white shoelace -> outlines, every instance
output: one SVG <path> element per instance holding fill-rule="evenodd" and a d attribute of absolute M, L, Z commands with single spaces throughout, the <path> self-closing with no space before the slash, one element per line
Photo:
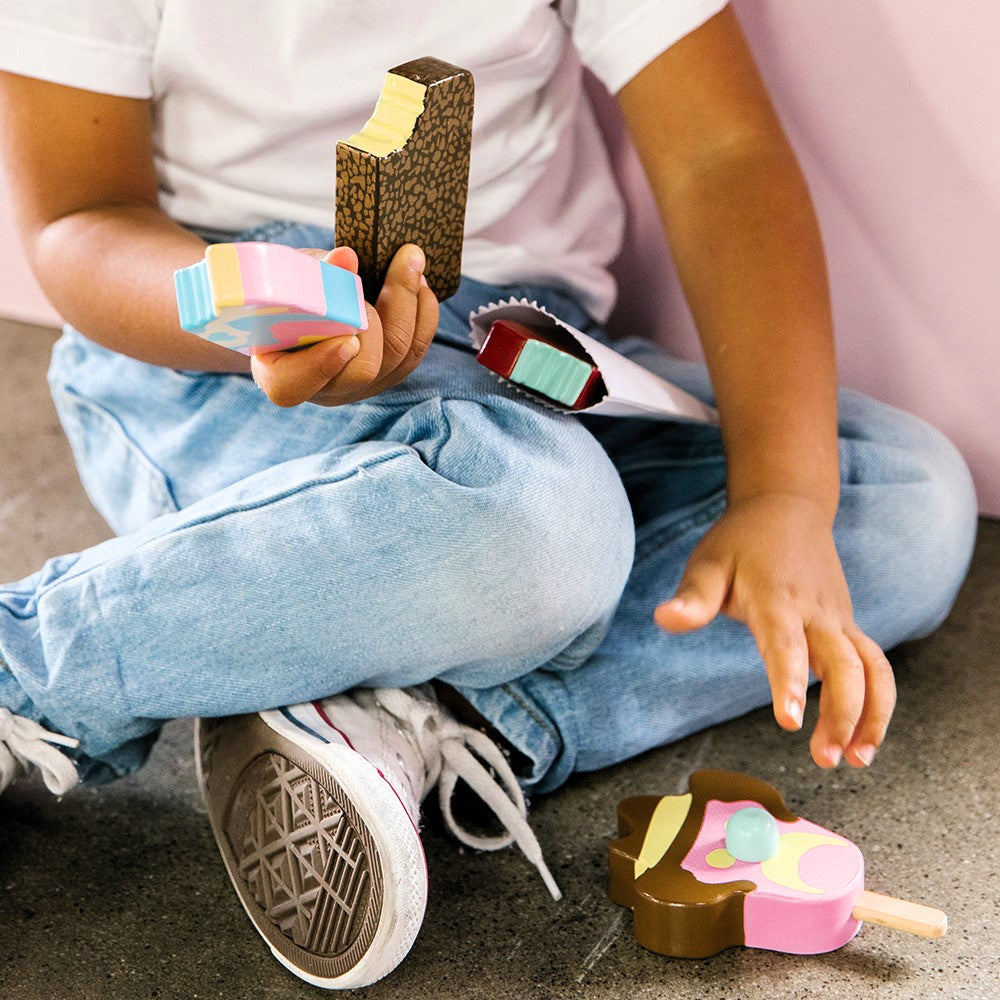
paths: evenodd
<path fill-rule="evenodd" d="M 424 793 L 437 782 L 441 812 L 447 826 L 460 842 L 477 849 L 498 850 L 515 842 L 536 868 L 554 899 L 559 900 L 562 894 L 544 860 L 540 845 L 527 820 L 527 808 L 523 793 L 508 762 L 494 742 L 481 732 L 456 721 L 445 713 L 436 702 L 418 699 L 399 689 L 379 689 L 374 692 L 375 700 L 413 734 L 426 766 Z M 453 815 L 451 801 L 459 778 L 465 781 L 493 812 L 507 830 L 508 834 L 492 837 L 475 835 L 461 826 Z M 495 771 L 496 778 L 491 775 L 484 763 Z"/>
<path fill-rule="evenodd" d="M 0 706 L 0 791 L 33 766 L 38 767 L 47 788 L 56 795 L 62 795 L 77 784 L 79 780 L 76 765 L 55 746 L 76 747 L 79 741 L 47 730 L 35 721 L 15 714 Z"/>

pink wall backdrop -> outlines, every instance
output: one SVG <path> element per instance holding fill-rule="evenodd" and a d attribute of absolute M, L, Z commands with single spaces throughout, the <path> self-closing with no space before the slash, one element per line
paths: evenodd
<path fill-rule="evenodd" d="M 42 324 L 56 324 L 59 318 L 35 282 L 22 253 L 14 229 L 6 182 L 0 170 L 0 315 Z"/>
<path fill-rule="evenodd" d="M 919 414 L 948 433 L 973 467 L 983 513 L 1000 517 L 1000 282 L 997 271 L 1000 224 L 1000 83 L 995 71 L 995 53 L 1000 45 L 1000 20 L 992 3 L 941 5 L 932 0 L 800 0 L 733 0 L 788 133 L 807 175 L 824 233 L 833 293 L 842 383 Z M 618 169 L 636 204 L 629 248 L 618 269 L 624 285 L 651 290 L 648 296 L 623 298 L 614 320 L 617 328 L 642 330 L 685 356 L 698 357 L 697 340 L 674 273 L 663 268 L 666 249 L 638 161 L 625 143 L 617 143 Z"/>
<path fill-rule="evenodd" d="M 1000 517 L 1000 286 L 996 273 L 1000 227 L 1000 130 L 995 123 L 1000 94 L 994 54 L 1000 47 L 1000 23 L 990 2 L 942 5 L 933 0 L 800 0 L 733 0 L 811 186 L 827 245 L 843 383 L 922 415 L 949 434 L 972 465 L 984 513 Z M 697 356 L 698 348 L 645 182 L 633 151 L 619 137 L 614 149 L 618 168 L 635 206 L 628 251 L 619 265 L 626 293 L 614 319 L 617 329 L 645 332 L 686 356 Z M 53 323 L 56 317 L 28 275 L 10 229 L 9 208 L 0 185 L 0 314 Z M 618 123 L 609 115 L 612 137 Z"/>

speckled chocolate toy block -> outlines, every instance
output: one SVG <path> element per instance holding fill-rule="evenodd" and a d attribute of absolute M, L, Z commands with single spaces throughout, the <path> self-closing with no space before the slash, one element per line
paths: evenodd
<path fill-rule="evenodd" d="M 368 301 L 375 301 L 394 253 L 405 243 L 416 243 L 424 249 L 426 261 L 425 277 L 440 301 L 454 294 L 459 284 L 468 185 L 475 86 L 470 72 L 429 56 L 396 67 L 388 72 L 373 115 L 361 131 L 337 144 L 337 191 L 336 236 L 338 245 L 349 245 L 359 254 L 360 274 Z"/>

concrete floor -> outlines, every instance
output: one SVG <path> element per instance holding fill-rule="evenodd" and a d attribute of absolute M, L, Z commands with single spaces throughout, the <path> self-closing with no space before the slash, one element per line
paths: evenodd
<path fill-rule="evenodd" d="M 430 823 L 426 838 L 432 889 L 423 931 L 404 965 L 365 997 L 560 998 L 771 998 L 775 997 L 1000 998 L 1000 866 L 996 718 L 1000 695 L 1000 523 L 984 521 L 970 577 L 949 620 L 933 637 L 892 651 L 901 691 L 891 738 L 870 773 L 822 773 L 807 760 L 807 733 L 788 736 L 762 710 L 603 773 L 579 778 L 558 794 L 534 803 L 533 824 L 566 897 L 552 903 L 532 868 L 514 851 L 481 856 L 459 850 Z M 3 1000 L 166 998 L 301 998 L 320 995 L 277 966 L 245 918 L 226 879 L 195 788 L 188 721 L 170 724 L 145 770 L 112 786 L 76 791 L 55 802 L 35 779 L 7 791 L 0 809 L 0 993 Z M 867 887 L 939 906 L 951 916 L 950 934 L 936 943 L 871 926 L 837 953 L 804 958 L 736 948 L 704 961 L 670 960 L 643 950 L 633 940 L 631 918 L 605 898 L 606 850 L 615 830 L 615 804 L 628 794 L 675 794 L 699 765 L 752 771 L 782 789 L 792 810 L 854 839 L 866 854 Z M 7 409 L 0 431 L 0 579 L 13 581 L 35 570 L 50 555 L 81 549 L 108 536 L 83 495 L 43 383 L 52 331 L 0 320 L 0 395 Z"/>

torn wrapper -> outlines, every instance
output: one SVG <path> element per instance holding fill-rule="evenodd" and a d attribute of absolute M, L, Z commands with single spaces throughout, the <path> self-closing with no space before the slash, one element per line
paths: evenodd
<path fill-rule="evenodd" d="M 491 303 L 470 314 L 471 340 L 478 351 L 482 347 L 494 322 L 502 320 L 523 325 L 545 337 L 569 335 L 580 349 L 579 353 L 596 366 L 602 380 L 602 394 L 598 401 L 582 408 L 566 405 L 508 379 L 502 379 L 531 398 L 560 412 L 618 416 L 635 416 L 658 419 L 681 420 L 714 424 L 718 422 L 716 411 L 690 394 L 560 320 L 542 306 L 524 299 L 510 299 L 497 303 Z"/>

